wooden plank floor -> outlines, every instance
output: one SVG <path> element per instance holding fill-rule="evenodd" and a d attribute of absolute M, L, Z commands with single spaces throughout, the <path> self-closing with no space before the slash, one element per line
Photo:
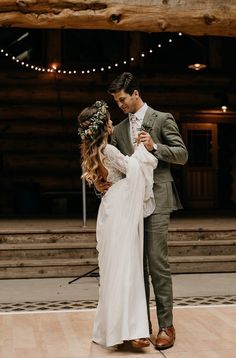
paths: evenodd
<path fill-rule="evenodd" d="M 105 349 L 91 342 L 91 334 L 95 310 L 24 313 L 4 313 L 0 314 L 0 358 L 86 358 L 119 357 L 134 358 L 145 356 L 148 358 L 160 357 L 173 358 L 236 358 L 236 305 L 226 305 L 224 306 L 184 307 L 179 307 L 174 309 L 175 324 L 177 335 L 176 343 L 174 347 L 161 352 L 155 350 L 153 345 L 139 352 L 126 347 L 121 350 Z M 152 318 L 154 324 L 155 322 L 155 309 L 152 309 Z"/>

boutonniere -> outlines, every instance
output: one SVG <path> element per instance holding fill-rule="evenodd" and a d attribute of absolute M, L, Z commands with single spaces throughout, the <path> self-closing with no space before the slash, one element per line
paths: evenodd
<path fill-rule="evenodd" d="M 144 131 L 150 134 L 152 130 L 152 127 L 146 124 L 142 124 L 142 125 L 139 130 L 142 131 Z"/>

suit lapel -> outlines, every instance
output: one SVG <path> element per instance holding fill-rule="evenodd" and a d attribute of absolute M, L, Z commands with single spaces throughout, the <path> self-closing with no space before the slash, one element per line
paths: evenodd
<path fill-rule="evenodd" d="M 151 127 L 152 129 L 156 116 L 157 116 L 155 111 L 151 108 L 149 106 L 145 114 L 143 121 L 143 125 L 148 126 L 146 127 Z"/>
<path fill-rule="evenodd" d="M 131 151 L 133 154 L 134 149 L 133 144 L 131 140 L 130 131 L 129 118 L 127 118 L 127 120 L 125 124 L 126 127 L 125 132 L 125 143 L 127 143 L 129 151 Z"/>
<path fill-rule="evenodd" d="M 126 148 L 127 153 L 132 154 L 134 151 L 133 145 L 131 140 L 130 129 L 130 125 L 128 117 L 127 118 L 125 122 L 124 122 L 123 139 L 124 144 Z"/>
<path fill-rule="evenodd" d="M 122 147 L 124 148 L 123 152 L 128 153 L 126 154 L 130 155 L 134 152 L 134 148 L 131 140 L 130 131 L 130 125 L 128 117 L 127 117 L 123 124 L 122 133 L 122 140 L 123 144 Z M 157 116 L 156 112 L 152 109 L 153 108 L 148 107 L 143 120 L 143 124 L 147 126 L 148 127 L 152 128 L 155 120 Z"/>

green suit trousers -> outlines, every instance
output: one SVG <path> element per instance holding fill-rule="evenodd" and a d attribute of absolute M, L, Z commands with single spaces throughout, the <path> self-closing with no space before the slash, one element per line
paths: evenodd
<path fill-rule="evenodd" d="M 154 214 L 145 219 L 144 244 L 144 272 L 145 286 L 147 299 L 148 313 L 150 318 L 149 305 L 150 295 L 149 276 L 151 276 L 152 283 L 156 302 L 157 318 L 160 327 L 170 327 L 173 323 L 173 302 L 172 281 L 170 267 L 168 261 L 168 246 L 167 241 L 169 221 L 170 219 L 170 214 L 154 213 Z M 152 331 L 150 319 L 149 319 L 150 325 L 150 331 Z"/>

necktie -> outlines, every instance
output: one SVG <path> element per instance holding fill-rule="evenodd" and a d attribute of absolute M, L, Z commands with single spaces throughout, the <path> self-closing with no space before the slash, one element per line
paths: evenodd
<path fill-rule="evenodd" d="M 131 125 L 131 139 L 134 147 L 136 147 L 137 143 L 136 144 L 137 136 L 137 120 L 135 115 L 133 114 L 130 115 Z"/>

